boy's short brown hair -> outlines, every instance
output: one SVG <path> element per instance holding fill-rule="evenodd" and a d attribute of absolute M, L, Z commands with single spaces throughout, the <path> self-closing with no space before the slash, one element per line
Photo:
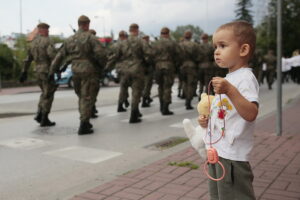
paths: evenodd
<path fill-rule="evenodd" d="M 221 25 L 217 30 L 216 32 L 225 29 L 230 29 L 232 30 L 240 45 L 244 44 L 248 44 L 250 47 L 249 55 L 248 58 L 250 59 L 254 53 L 256 44 L 256 35 L 254 29 L 252 25 L 246 21 L 238 20 L 240 21 L 235 21 Z"/>

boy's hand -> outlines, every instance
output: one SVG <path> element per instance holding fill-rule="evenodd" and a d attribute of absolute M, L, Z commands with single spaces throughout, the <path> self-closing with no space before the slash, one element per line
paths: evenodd
<path fill-rule="evenodd" d="M 208 124 L 208 117 L 204 115 L 200 115 L 198 118 L 198 122 L 202 128 L 207 128 Z"/>
<path fill-rule="evenodd" d="M 213 77 L 212 81 L 213 89 L 214 87 L 214 92 L 217 94 L 229 94 L 227 93 L 231 90 L 232 86 L 226 79 L 219 77 Z"/>

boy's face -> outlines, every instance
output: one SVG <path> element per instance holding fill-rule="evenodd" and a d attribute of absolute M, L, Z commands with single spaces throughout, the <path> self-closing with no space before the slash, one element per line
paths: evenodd
<path fill-rule="evenodd" d="M 227 68 L 230 70 L 228 71 L 233 71 L 238 68 L 241 67 L 240 65 L 242 61 L 241 52 L 241 47 L 237 41 L 232 30 L 228 29 L 221 29 L 214 33 L 213 38 L 213 44 L 215 48 L 214 57 L 216 63 L 219 67 L 223 68 Z"/>

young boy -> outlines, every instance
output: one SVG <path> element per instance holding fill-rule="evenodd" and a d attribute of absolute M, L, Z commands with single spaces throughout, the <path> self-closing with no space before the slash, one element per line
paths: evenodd
<path fill-rule="evenodd" d="M 254 177 L 249 162 L 249 154 L 253 146 L 253 135 L 255 122 L 258 112 L 258 99 L 259 85 L 254 75 L 248 65 L 248 63 L 255 49 L 256 37 L 253 27 L 248 23 L 244 21 L 236 21 L 220 26 L 213 35 L 213 42 L 215 49 L 214 57 L 216 62 L 219 67 L 228 69 L 229 71 L 225 78 L 215 77 L 212 80 L 212 85 L 216 94 L 211 106 L 211 117 L 209 122 L 207 117 L 200 115 L 198 119 L 199 124 L 204 128 L 208 128 L 208 132 L 211 132 L 212 138 L 212 142 L 217 140 L 220 136 L 223 128 L 225 128 L 225 136 L 218 142 L 212 145 L 218 152 L 220 162 L 224 165 L 226 172 L 225 178 L 218 182 L 209 180 L 210 199 L 215 200 L 254 200 L 255 196 L 252 184 Z M 219 164 L 209 164 L 209 172 L 211 176 L 218 178 L 222 176 L 223 171 Z M 221 107 L 225 110 L 225 117 L 218 113 Z M 218 95 L 221 94 L 221 99 Z M 207 147 L 211 145 L 207 144 Z"/>

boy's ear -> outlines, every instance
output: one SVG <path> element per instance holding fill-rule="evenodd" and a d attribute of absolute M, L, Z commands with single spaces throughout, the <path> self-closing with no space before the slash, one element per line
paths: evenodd
<path fill-rule="evenodd" d="M 240 50 L 240 56 L 243 57 L 248 55 L 250 51 L 250 45 L 248 44 L 242 44 Z"/>

